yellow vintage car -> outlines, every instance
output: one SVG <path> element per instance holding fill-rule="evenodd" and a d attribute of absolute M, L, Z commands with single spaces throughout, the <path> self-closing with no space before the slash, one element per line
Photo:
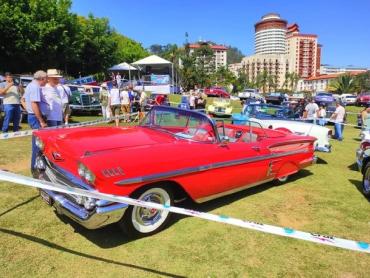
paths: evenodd
<path fill-rule="evenodd" d="M 231 117 L 233 108 L 231 104 L 231 103 L 230 99 L 222 98 L 216 98 L 211 105 L 209 105 L 207 110 L 209 114 L 219 117 Z"/>

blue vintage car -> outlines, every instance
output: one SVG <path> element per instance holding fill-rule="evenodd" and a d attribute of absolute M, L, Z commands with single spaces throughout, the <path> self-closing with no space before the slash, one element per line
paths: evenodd
<path fill-rule="evenodd" d="M 261 119 L 292 120 L 299 118 L 299 114 L 289 107 L 285 106 L 278 105 L 264 104 L 250 104 L 244 106 L 242 113 L 232 114 L 232 121 L 236 124 L 241 124 L 251 118 Z"/>
<path fill-rule="evenodd" d="M 318 92 L 314 98 L 314 100 L 318 105 L 323 104 L 325 105 L 329 103 L 333 103 L 335 100 L 334 96 L 331 93 L 327 92 Z"/>

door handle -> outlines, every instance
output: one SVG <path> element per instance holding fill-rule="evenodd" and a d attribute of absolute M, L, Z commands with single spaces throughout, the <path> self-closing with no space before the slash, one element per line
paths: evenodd
<path fill-rule="evenodd" d="M 259 146 L 252 146 L 251 148 L 254 150 L 259 152 L 261 150 Z"/>

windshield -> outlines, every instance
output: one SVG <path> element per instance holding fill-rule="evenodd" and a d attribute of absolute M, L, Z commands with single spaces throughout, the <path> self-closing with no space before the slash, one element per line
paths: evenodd
<path fill-rule="evenodd" d="M 293 118 L 294 116 L 294 111 L 288 107 L 283 106 L 265 105 L 250 105 L 246 108 L 245 112 L 251 115 L 252 116 L 263 116 L 271 117 L 286 118 Z"/>
<path fill-rule="evenodd" d="M 281 94 L 281 93 L 274 92 L 269 94 L 271 96 L 279 97 Z"/>
<path fill-rule="evenodd" d="M 169 107 L 163 106 L 154 106 L 139 125 L 143 127 L 147 127 L 171 134 L 176 137 L 183 139 L 200 142 L 212 143 L 217 141 L 216 135 L 213 122 L 205 115 L 197 112 Z"/>
<path fill-rule="evenodd" d="M 332 94 L 328 93 L 318 93 L 317 96 L 323 96 L 332 97 Z"/>

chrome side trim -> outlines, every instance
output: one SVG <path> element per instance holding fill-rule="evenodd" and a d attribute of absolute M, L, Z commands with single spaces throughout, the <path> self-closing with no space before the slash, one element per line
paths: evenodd
<path fill-rule="evenodd" d="M 295 154 L 306 153 L 309 151 L 305 150 L 299 150 L 297 151 L 292 151 L 286 152 L 279 154 L 270 154 L 253 157 L 239 159 L 222 162 L 215 163 L 211 164 L 185 168 L 177 170 L 165 172 L 163 173 L 153 174 L 120 180 L 114 184 L 118 185 L 124 185 L 128 184 L 153 181 L 182 175 L 199 172 L 205 171 L 207 170 L 220 168 L 238 165 L 255 162 L 261 161 L 266 159 L 270 159 L 282 157 Z"/>
<path fill-rule="evenodd" d="M 200 203 L 204 202 L 231 194 L 244 190 L 251 187 L 257 186 L 261 184 L 269 182 L 273 180 L 273 178 L 269 178 L 261 181 L 250 184 L 240 187 L 232 189 L 231 190 L 219 193 L 205 197 L 194 200 L 198 203 Z"/>

